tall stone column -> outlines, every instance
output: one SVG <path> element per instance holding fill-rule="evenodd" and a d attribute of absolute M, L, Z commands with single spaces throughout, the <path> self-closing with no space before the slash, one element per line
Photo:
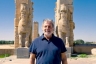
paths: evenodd
<path fill-rule="evenodd" d="M 67 52 L 66 52 L 66 55 L 67 57 L 71 57 L 71 54 L 73 52 L 73 38 L 74 38 L 73 28 L 75 27 L 73 26 L 71 21 L 73 21 L 73 15 L 71 15 L 71 12 L 73 13 L 73 7 L 71 7 L 72 6 L 73 0 L 57 0 L 57 2 L 56 2 L 56 9 L 55 9 L 55 25 L 57 25 L 58 26 L 59 25 L 59 28 L 61 25 L 62 29 L 61 29 L 62 32 L 57 31 L 57 33 L 62 33 L 57 35 L 57 36 L 60 36 L 61 35 L 62 38 L 61 39 L 63 39 L 63 41 L 65 41 L 66 43 L 65 45 L 66 46 Z M 60 20 L 63 23 L 59 24 Z M 62 7 L 66 6 L 63 10 Z M 64 16 L 64 17 L 60 18 L 60 16 Z M 64 9 L 67 8 L 67 10 L 64 10 Z M 70 8 L 72 8 L 71 10 Z M 67 15 L 65 13 L 67 13 Z M 68 5 L 71 5 L 71 6 Z M 65 21 L 66 18 L 66 21 Z M 63 24 L 63 26 L 62 25 Z M 64 5 L 63 5 L 64 4 Z M 61 9 L 62 9 L 62 10 Z M 66 16 L 65 15 L 66 15 Z M 64 38 L 64 39 L 63 38 Z"/>
<path fill-rule="evenodd" d="M 56 28 L 57 24 L 56 21 L 57 23 L 57 2 L 55 3 L 56 7 L 54 8 L 55 14 L 55 20 L 54 25 L 55 23 L 54 27 L 55 25 L 54 30 L 55 28 L 54 32 L 55 36 L 57 36 L 56 32 L 57 32 Z"/>
<path fill-rule="evenodd" d="M 29 46 L 32 42 L 32 37 L 33 33 L 32 35 L 33 31 L 33 5 L 34 3 L 29 1 L 30 11 L 30 15 L 29 22 L 30 20 L 32 25 L 31 26 L 31 30 L 29 40 Z"/>
<path fill-rule="evenodd" d="M 39 30 L 38 32 L 38 26 L 39 26 L 38 22 L 34 21 L 36 22 L 33 22 L 33 30 L 32 41 L 39 36 L 39 32 L 38 34 Z"/>
<path fill-rule="evenodd" d="M 63 4 L 68 8 L 67 13 L 67 24 L 66 22 L 67 27 L 62 29 L 62 30 L 66 29 L 66 38 L 68 38 L 64 40 L 68 40 L 66 42 L 68 43 L 69 41 L 69 45 L 73 47 L 74 35 L 73 31 L 74 27 L 73 22 L 74 24 L 73 19 L 73 0 L 57 0 L 56 4 L 55 13 L 55 26 L 56 24 L 55 29 L 57 25 L 58 26 L 59 23 L 58 23 L 60 19 L 60 9 L 62 4 Z M 56 36 L 60 36 L 57 34 L 59 32 L 57 30 L 57 33 L 56 34 L 58 35 Z M 65 37 L 64 35 L 63 37 Z"/>
<path fill-rule="evenodd" d="M 55 10 L 55 35 L 58 36 L 58 24 L 60 17 L 60 0 L 57 0 L 56 4 L 54 5 L 56 5 Z"/>
<path fill-rule="evenodd" d="M 18 26 L 20 18 L 20 7 L 21 3 L 26 3 L 28 6 L 30 10 L 30 16 L 29 14 L 30 19 L 27 20 L 32 22 L 33 20 L 32 21 L 33 15 L 32 17 L 33 13 L 32 3 L 33 4 L 31 1 L 32 0 L 15 0 L 15 12 L 14 25 L 14 44 L 15 48 L 19 47 L 19 41 L 18 30 Z M 31 34 L 30 39 L 32 39 L 32 35 Z M 32 15 L 31 16 L 31 14 L 32 14 Z M 32 32 L 31 31 L 31 33 L 32 33 Z"/>
<path fill-rule="evenodd" d="M 15 38 L 14 45 L 16 49 L 19 45 L 18 41 L 19 43 L 18 32 L 18 22 L 16 22 L 17 20 L 18 19 L 14 18 L 14 37 L 15 35 L 14 40 Z"/>
<path fill-rule="evenodd" d="M 70 46 L 73 47 L 74 37 L 73 29 L 74 30 L 75 29 L 75 25 L 73 21 L 71 21 L 70 24 Z"/>
<path fill-rule="evenodd" d="M 69 18 L 70 30 L 70 40 L 69 38 L 70 42 L 70 47 L 73 47 L 74 37 L 73 29 L 75 29 L 75 23 L 73 21 L 73 6 L 72 5 L 68 5 L 69 9 Z"/>

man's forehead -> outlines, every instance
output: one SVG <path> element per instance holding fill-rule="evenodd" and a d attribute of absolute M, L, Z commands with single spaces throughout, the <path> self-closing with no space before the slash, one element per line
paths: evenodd
<path fill-rule="evenodd" d="M 51 26 L 53 24 L 50 22 L 46 22 L 43 24 L 44 26 L 47 25 Z"/>
<path fill-rule="evenodd" d="M 45 24 L 53 24 L 51 22 L 47 21 L 45 22 L 43 23 Z"/>
<path fill-rule="evenodd" d="M 44 23 L 43 26 L 52 26 L 52 24 L 50 23 Z"/>

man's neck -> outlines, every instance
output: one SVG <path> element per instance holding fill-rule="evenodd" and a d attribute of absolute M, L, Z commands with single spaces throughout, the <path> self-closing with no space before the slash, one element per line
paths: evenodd
<path fill-rule="evenodd" d="M 44 36 L 48 41 L 52 36 L 53 35 L 48 36 L 44 35 Z"/>

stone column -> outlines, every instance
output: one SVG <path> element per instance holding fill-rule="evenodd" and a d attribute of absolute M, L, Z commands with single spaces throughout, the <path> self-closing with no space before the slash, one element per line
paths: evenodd
<path fill-rule="evenodd" d="M 70 46 L 73 47 L 74 37 L 73 29 L 76 28 L 74 26 L 74 22 L 72 20 L 70 23 Z"/>
<path fill-rule="evenodd" d="M 38 31 L 39 33 L 38 29 L 38 25 L 39 27 L 38 22 L 34 21 L 36 22 L 33 22 L 33 30 L 32 41 L 39 36 L 39 34 Z"/>
<path fill-rule="evenodd" d="M 55 29 L 56 27 L 57 26 L 60 19 L 60 9 L 62 4 L 63 4 L 68 8 L 67 15 L 67 25 L 66 23 L 67 27 L 62 29 L 65 33 L 64 29 L 66 29 L 66 36 L 68 39 L 66 40 L 69 40 L 69 45 L 72 46 L 73 46 L 74 35 L 73 31 L 74 27 L 75 26 L 71 24 L 75 23 L 73 21 L 73 0 L 57 0 L 56 4 L 55 13 Z M 58 30 L 56 34 L 58 35 L 56 36 L 60 36 L 58 34 Z M 55 31 L 56 33 L 56 30 Z"/>
<path fill-rule="evenodd" d="M 18 32 L 18 22 L 16 20 L 18 19 L 14 18 L 14 39 L 15 37 L 14 45 L 16 49 L 19 45 L 19 44 L 18 41 L 19 43 Z"/>
<path fill-rule="evenodd" d="M 57 0 L 55 10 L 55 35 L 58 36 L 58 30 L 57 27 L 58 29 L 58 24 L 60 17 L 60 0 Z"/>
<path fill-rule="evenodd" d="M 69 38 L 70 42 L 69 40 L 70 44 L 70 47 L 73 47 L 74 37 L 73 29 L 75 29 L 75 25 L 73 21 L 73 6 L 72 5 L 68 5 L 69 9 L 69 18 L 70 30 L 70 40 Z"/>
<path fill-rule="evenodd" d="M 62 38 L 67 38 L 65 40 L 66 44 L 65 44 L 67 51 L 66 53 L 67 57 L 71 57 L 71 53 L 73 52 L 73 48 L 70 46 L 73 46 L 73 42 L 74 34 L 72 28 L 75 28 L 74 27 L 74 25 L 72 25 L 71 21 L 73 21 L 73 15 L 70 14 L 71 10 L 69 5 L 72 5 L 73 1 L 74 0 L 57 0 L 56 4 L 55 17 L 55 25 L 58 25 L 59 20 L 60 21 L 64 21 L 65 19 L 64 18 L 67 16 L 66 23 L 64 22 L 60 24 L 59 26 L 61 26 L 61 24 L 65 24 L 63 25 L 64 27 L 60 30 L 62 31 L 61 36 Z M 60 16 L 60 12 L 65 12 L 63 13 L 67 12 L 67 15 L 65 17 L 61 17 L 64 19 L 61 19 Z M 60 11 L 61 5 L 64 4 L 68 10 L 67 11 L 63 10 Z M 66 29 L 64 25 L 68 25 L 66 27 Z M 71 7 L 72 9 L 74 8 L 72 7 Z M 73 14 L 73 11 L 72 12 Z M 65 15 L 65 14 L 64 13 L 64 15 Z M 57 32 L 58 34 L 58 31 Z M 60 33 L 60 32 L 59 31 L 59 33 Z M 64 34 L 65 34 L 65 35 L 64 36 Z M 63 39 L 63 40 L 64 40 L 65 39 Z M 73 26 L 73 27 L 72 27 L 72 26 Z"/>
<path fill-rule="evenodd" d="M 54 25 L 55 23 L 54 28 L 55 29 L 54 32 L 55 36 L 57 36 L 56 31 L 57 33 L 56 29 L 57 23 L 56 24 L 57 20 L 57 2 L 55 3 L 56 7 L 54 8 L 55 14 L 55 20 Z"/>
<path fill-rule="evenodd" d="M 32 35 L 33 29 L 33 2 L 29 1 L 30 12 L 30 16 L 29 21 L 31 21 L 31 25 L 32 23 L 31 28 L 29 40 L 29 46 L 32 42 L 32 37 L 33 33 Z"/>
<path fill-rule="evenodd" d="M 26 3 L 26 4 L 29 4 L 30 14 L 34 15 L 32 13 L 34 12 L 32 11 L 32 5 L 31 5 L 32 3 L 31 3 L 31 0 L 15 0 L 15 18 L 14 18 L 14 46 L 15 46 L 15 48 L 19 47 L 19 38 L 18 38 L 19 36 L 18 36 L 18 24 L 20 19 L 20 5 L 21 3 Z M 32 18 L 33 16 L 30 15 L 31 19 L 28 20 L 32 21 Z M 31 4 L 30 3 L 31 3 Z M 32 33 L 32 32 L 31 32 Z M 31 39 L 32 39 L 32 38 Z"/>

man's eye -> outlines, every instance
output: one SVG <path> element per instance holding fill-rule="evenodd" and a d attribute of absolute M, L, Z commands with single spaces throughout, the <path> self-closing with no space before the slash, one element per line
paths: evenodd
<path fill-rule="evenodd" d="M 47 27 L 46 25 L 45 27 Z"/>

